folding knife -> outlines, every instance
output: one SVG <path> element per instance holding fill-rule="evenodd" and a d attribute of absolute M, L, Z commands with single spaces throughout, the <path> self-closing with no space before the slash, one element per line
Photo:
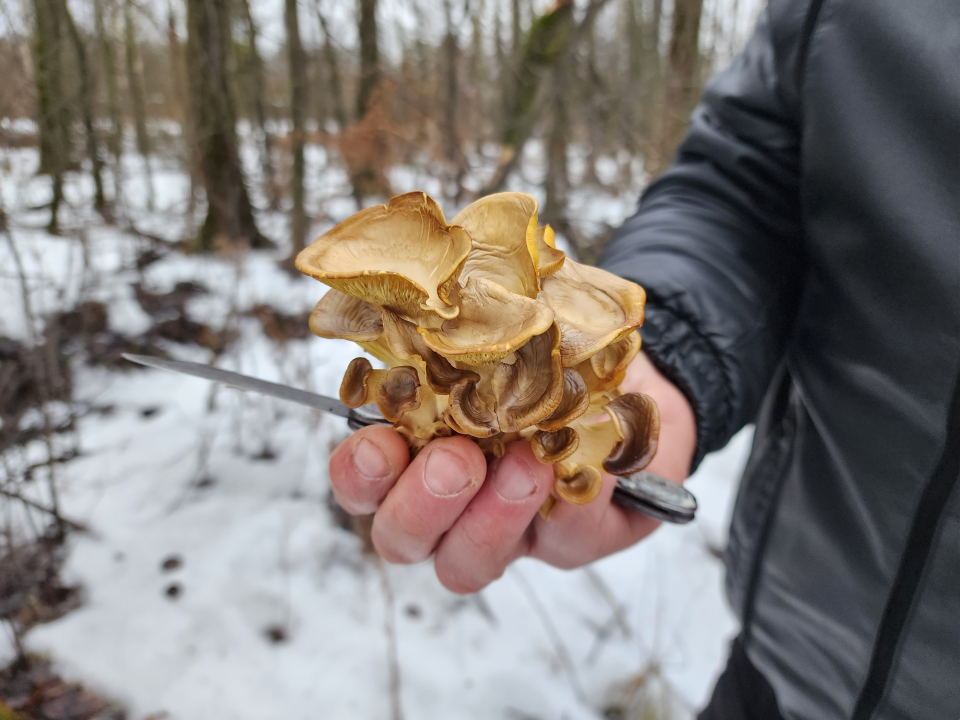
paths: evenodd
<path fill-rule="evenodd" d="M 123 354 L 124 359 L 149 367 L 177 372 L 201 378 L 243 391 L 255 392 L 299 404 L 346 419 L 349 427 L 354 430 L 371 425 L 391 425 L 374 405 L 365 405 L 352 410 L 339 400 L 288 386 L 270 382 L 198 363 L 170 360 L 141 355 Z M 644 470 L 619 478 L 611 500 L 621 506 L 659 520 L 683 525 L 693 520 L 697 509 L 697 502 L 694 495 L 680 485 Z"/>

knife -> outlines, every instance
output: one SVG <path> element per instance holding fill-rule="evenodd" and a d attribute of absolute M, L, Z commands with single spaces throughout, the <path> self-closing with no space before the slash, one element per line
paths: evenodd
<path fill-rule="evenodd" d="M 349 427 L 354 430 L 376 424 L 392 426 L 373 404 L 351 409 L 339 400 L 288 386 L 266 381 L 204 364 L 123 353 L 122 357 L 132 362 L 148 367 L 182 373 L 215 382 L 237 390 L 254 392 L 307 406 L 325 413 L 332 414 L 346 419 Z M 697 502 L 694 495 L 680 485 L 645 470 L 619 478 L 611 500 L 616 504 L 659 520 L 683 525 L 693 520 L 697 509 Z"/>

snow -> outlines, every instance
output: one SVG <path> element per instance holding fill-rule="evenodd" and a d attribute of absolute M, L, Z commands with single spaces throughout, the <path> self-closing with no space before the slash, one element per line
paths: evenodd
<path fill-rule="evenodd" d="M 705 463 L 687 485 L 700 498 L 700 517 L 687 527 L 664 526 L 641 544 L 582 569 L 564 572 L 531 560 L 521 560 L 477 596 L 455 596 L 438 584 L 430 563 L 387 567 L 362 554 L 358 538 L 337 526 L 327 505 L 329 452 L 349 432 L 342 420 L 270 399 L 219 388 L 193 378 L 151 370 L 74 367 L 78 401 L 105 409 L 79 421 L 80 456 L 62 467 L 61 503 L 65 516 L 90 528 L 74 537 L 64 579 L 84 586 L 83 607 L 28 634 L 28 647 L 53 656 L 60 673 L 126 705 L 133 720 L 164 711 L 168 720 L 219 720 L 391 718 L 388 624 L 395 626 L 402 711 L 407 718 L 599 718 L 608 704 L 639 693 L 666 693 L 677 718 L 689 718 L 707 698 L 737 627 L 722 595 L 723 565 L 708 548 L 723 546 L 736 485 L 751 439 L 747 429 Z M 277 266 L 287 248 L 232 257 L 169 255 L 138 273 L 134 264 L 137 236 L 112 227 L 89 225 L 84 178 L 70 177 L 64 238 L 42 232 L 45 212 L 28 210 L 50 192 L 42 179 L 29 179 L 36 165 L 30 151 L 4 151 L 6 166 L 0 185 L 22 259 L 34 303 L 43 313 L 89 297 L 109 304 L 111 328 L 136 335 L 150 324 L 129 285 L 140 279 L 150 292 L 165 292 L 184 279 L 198 282 L 210 291 L 189 301 L 190 317 L 218 328 L 235 321 L 241 338 L 219 361 L 228 369 L 335 395 L 345 367 L 361 351 L 350 343 L 316 338 L 275 344 L 244 311 L 264 301 L 289 314 L 310 309 L 324 288 L 308 278 L 292 278 Z M 183 231 L 185 179 L 173 169 L 154 166 L 158 211 L 145 210 L 141 159 L 133 155 L 125 165 L 141 185 L 129 185 L 127 206 L 139 227 L 175 240 Z M 319 233 L 352 211 L 340 171 L 329 165 L 309 178 L 315 203 L 327 211 L 313 228 Z M 0 243 L 0 333 L 26 339 L 16 268 L 6 243 Z M 628 187 L 618 196 L 583 190 L 574 197 L 592 221 L 615 224 L 631 211 L 636 194 Z M 390 177 L 403 191 L 428 184 L 422 170 L 395 167 Z M 263 212 L 260 227 L 280 239 L 287 224 L 283 214 Z M 206 362 L 209 351 L 170 343 L 171 356 Z M 88 247 L 87 268 L 70 233 L 83 226 Z M 176 555 L 182 566 L 164 571 L 163 562 Z M 313 168 L 322 167 L 325 155 L 317 148 Z"/>

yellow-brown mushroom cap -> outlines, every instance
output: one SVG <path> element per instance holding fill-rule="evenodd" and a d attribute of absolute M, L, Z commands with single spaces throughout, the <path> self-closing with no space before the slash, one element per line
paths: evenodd
<path fill-rule="evenodd" d="M 457 318 L 445 321 L 439 329 L 419 328 L 427 346 L 449 359 L 475 365 L 481 365 L 499 361 L 522 346 L 532 337 L 543 333 L 553 324 L 554 314 L 550 308 L 536 300 L 513 293 L 493 281 L 473 276 L 459 292 L 460 313 Z"/>
<path fill-rule="evenodd" d="M 609 344 L 625 336 L 630 331 L 642 324 L 645 299 L 645 293 L 640 286 L 599 269 L 572 262 L 568 259 L 559 270 L 541 281 L 541 301 L 555 311 L 562 334 L 561 353 L 565 367 L 572 367 L 586 360 Z"/>
<path fill-rule="evenodd" d="M 472 247 L 463 269 L 461 285 L 470 277 L 484 278 L 500 285 L 513 293 L 535 299 L 539 291 L 538 274 L 538 254 L 537 201 L 532 197 L 522 193 L 509 192 L 490 195 L 473 202 L 455 216 L 452 223 L 463 228 L 471 237 Z"/>
<path fill-rule="evenodd" d="M 312 312 L 309 321 L 309 329 L 316 335 L 330 339 L 344 339 L 356 342 L 371 342 L 379 338 L 383 331 L 381 312 L 378 308 L 358 298 L 340 292 L 331 288 L 319 301 Z"/>
<path fill-rule="evenodd" d="M 455 301 L 458 279 L 471 248 L 471 239 L 461 227 L 447 226 L 442 212 L 434 200 L 421 191 L 393 197 L 388 204 L 364 209 L 331 229 L 299 254 L 296 261 L 298 270 L 336 289 L 380 307 L 387 308 L 410 320 L 438 328 L 443 320 L 456 317 L 458 310 Z"/>

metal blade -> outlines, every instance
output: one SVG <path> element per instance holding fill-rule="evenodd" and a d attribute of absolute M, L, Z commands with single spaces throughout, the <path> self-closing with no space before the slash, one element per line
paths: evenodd
<path fill-rule="evenodd" d="M 203 364 L 183 361 L 178 361 L 125 353 L 121 356 L 130 361 L 149 367 L 177 372 L 224 384 L 235 389 L 259 393 L 310 407 L 328 413 L 347 418 L 351 417 L 350 409 L 339 400 L 287 386 L 255 378 Z"/>

